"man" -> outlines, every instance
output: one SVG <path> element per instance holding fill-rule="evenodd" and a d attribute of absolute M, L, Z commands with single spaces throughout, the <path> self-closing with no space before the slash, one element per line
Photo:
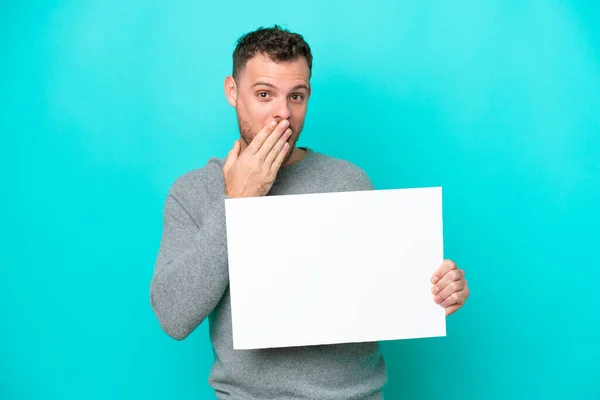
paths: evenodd
<path fill-rule="evenodd" d="M 327 192 L 369 190 L 374 189 L 367 175 L 354 164 L 295 145 L 302 130 L 311 91 L 312 54 L 302 36 L 276 27 L 267 29 L 259 29 L 241 37 L 233 54 L 233 75 L 226 78 L 224 87 L 227 100 L 236 110 L 240 134 L 225 160 L 213 158 L 203 167 L 183 175 L 171 187 L 165 203 L 163 235 L 151 285 L 151 304 L 161 326 L 167 334 L 178 340 L 184 339 L 208 317 L 210 321 L 210 332 L 215 358 L 209 381 L 219 399 L 380 399 L 386 376 L 385 365 L 377 343 L 358 343 L 257 350 L 233 350 L 224 205 L 225 198 Z M 446 309 L 446 315 L 450 315 L 463 305 L 469 294 L 464 272 L 451 261 L 445 261 L 432 278 L 432 299 Z M 295 228 L 287 223 L 285 215 L 281 215 L 281 232 Z"/>

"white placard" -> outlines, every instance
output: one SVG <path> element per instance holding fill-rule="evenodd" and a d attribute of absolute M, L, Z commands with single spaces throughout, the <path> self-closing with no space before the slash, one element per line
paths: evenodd
<path fill-rule="evenodd" d="M 443 262 L 442 191 L 440 187 L 257 197 L 225 200 L 234 349 L 252 349 L 446 336 L 446 321 L 443 308 L 433 301 L 430 278 Z"/>

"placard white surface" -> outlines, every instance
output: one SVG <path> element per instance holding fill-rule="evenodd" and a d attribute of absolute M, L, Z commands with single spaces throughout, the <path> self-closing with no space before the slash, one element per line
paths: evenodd
<path fill-rule="evenodd" d="M 443 262 L 442 187 L 427 188 L 400 189 L 228 199 L 225 204 L 234 349 L 251 349 L 435 337 L 447 335 L 444 309 L 433 301 L 430 278 Z"/>

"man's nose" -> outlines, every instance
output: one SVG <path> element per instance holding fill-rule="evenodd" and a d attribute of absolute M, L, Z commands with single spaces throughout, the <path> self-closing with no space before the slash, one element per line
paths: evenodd
<path fill-rule="evenodd" d="M 275 105 L 275 107 L 273 111 L 274 115 L 274 117 L 278 122 L 281 120 L 285 119 L 289 119 L 290 115 L 291 115 L 287 100 L 285 99 L 283 100 L 278 100 Z"/>

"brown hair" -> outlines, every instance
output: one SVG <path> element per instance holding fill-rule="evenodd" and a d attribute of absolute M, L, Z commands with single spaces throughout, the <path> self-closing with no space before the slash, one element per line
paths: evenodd
<path fill-rule="evenodd" d="M 233 53 L 233 76 L 236 80 L 248 61 L 258 54 L 265 53 L 272 61 L 293 61 L 301 57 L 305 57 L 310 71 L 312 72 L 312 58 L 311 49 L 304 39 L 301 34 L 293 33 L 276 25 L 271 28 L 265 28 L 261 27 L 254 31 L 245 34 L 238 39 L 236 47 Z"/>

